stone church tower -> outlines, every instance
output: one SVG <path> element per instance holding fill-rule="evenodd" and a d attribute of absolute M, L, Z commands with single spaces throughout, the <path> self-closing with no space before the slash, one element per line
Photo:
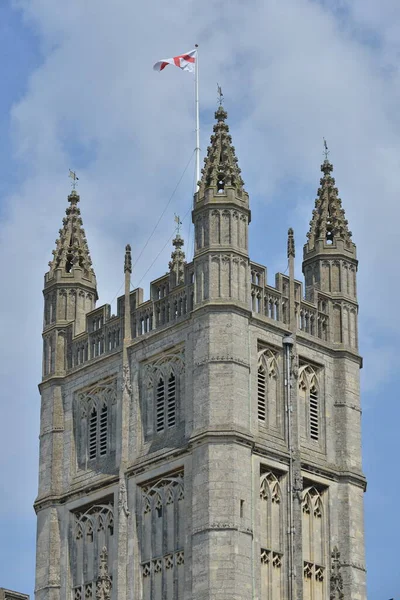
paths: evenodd
<path fill-rule="evenodd" d="M 168 273 L 152 282 L 148 301 L 140 288 L 130 292 L 131 249 L 125 249 L 125 291 L 113 316 L 109 304 L 96 308 L 96 283 L 80 214 L 78 194 L 73 190 L 44 286 L 43 366 L 40 447 L 39 491 L 35 506 L 38 520 L 36 586 L 37 600 L 366 600 L 364 553 L 363 494 L 366 484 L 361 465 L 361 443 L 356 281 L 357 257 L 329 164 L 326 158 L 303 257 L 304 286 L 294 279 L 294 232 L 288 234 L 289 273 L 275 276 L 275 287 L 267 283 L 266 267 L 250 261 L 248 250 L 250 207 L 223 108 L 219 107 L 192 213 L 195 230 L 194 261 L 186 263 L 181 235 L 176 235 Z"/>

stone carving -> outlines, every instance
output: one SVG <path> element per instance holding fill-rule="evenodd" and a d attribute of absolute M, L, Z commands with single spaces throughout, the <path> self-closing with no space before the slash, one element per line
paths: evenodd
<path fill-rule="evenodd" d="M 299 374 L 299 363 L 298 356 L 296 353 L 292 353 L 291 358 L 291 376 L 295 379 L 297 379 Z"/>
<path fill-rule="evenodd" d="M 183 252 L 182 247 L 184 244 L 184 240 L 178 232 L 172 242 L 175 249 L 171 254 L 171 261 L 169 262 L 169 266 L 171 278 L 171 283 L 173 287 L 177 286 L 184 283 L 184 272 L 186 263 L 184 250 Z"/>
<path fill-rule="evenodd" d="M 96 583 L 96 600 L 110 600 L 111 596 L 112 582 L 108 572 L 108 565 L 107 561 L 108 557 L 107 549 L 104 545 L 100 555 L 99 574 Z"/>
<path fill-rule="evenodd" d="M 114 526 L 113 507 L 111 503 L 106 505 L 97 505 L 91 506 L 88 510 L 83 513 L 75 513 L 75 530 L 74 535 L 76 540 L 83 539 L 84 536 L 93 537 L 94 532 L 98 532 L 108 530 L 112 533 Z"/>
<path fill-rule="evenodd" d="M 302 502 L 303 498 L 302 499 L 303 487 L 303 478 L 300 472 L 301 471 L 296 471 L 294 475 L 293 490 L 295 497 L 299 500 L 297 501 Z"/>
<path fill-rule="evenodd" d="M 184 499 L 184 484 L 183 471 L 182 473 L 178 473 L 173 477 L 166 477 L 161 479 L 151 486 L 144 486 L 142 489 L 142 502 L 143 514 L 146 514 L 153 509 L 159 509 L 170 504 L 175 500 L 178 502 Z"/>
<path fill-rule="evenodd" d="M 125 250 L 124 270 L 124 272 L 127 272 L 132 273 L 132 265 L 131 250 L 131 246 L 127 243 Z"/>
<path fill-rule="evenodd" d="M 124 364 L 123 367 L 123 389 L 131 398 L 132 394 L 132 388 L 130 372 L 130 368 L 128 364 Z"/>
<path fill-rule="evenodd" d="M 295 258 L 295 250 L 294 233 L 292 228 L 289 228 L 288 233 L 287 250 L 287 254 L 288 258 L 291 257 Z"/>
<path fill-rule="evenodd" d="M 230 356 L 215 356 L 213 355 L 196 362 L 195 365 L 196 367 L 204 365 L 210 363 L 227 362 L 231 362 L 250 368 L 250 366 L 248 362 L 238 357 Z"/>
<path fill-rule="evenodd" d="M 341 572 L 341 568 L 340 553 L 337 546 L 335 546 L 332 551 L 331 558 L 330 590 L 330 600 L 344 600 L 343 585 L 343 580 Z"/>
<path fill-rule="evenodd" d="M 129 518 L 130 512 L 128 508 L 127 497 L 127 492 L 125 482 L 126 481 L 122 480 L 120 485 L 119 492 L 119 498 L 118 503 L 119 511 L 120 515 L 123 512 L 127 518 L 128 516 Z"/>
<path fill-rule="evenodd" d="M 153 387 L 159 379 L 160 377 L 169 379 L 168 378 L 173 370 L 175 376 L 179 376 L 183 374 L 185 369 L 185 356 L 184 349 L 180 349 L 163 355 L 149 364 L 148 362 L 143 368 L 143 385 L 149 389 Z"/>

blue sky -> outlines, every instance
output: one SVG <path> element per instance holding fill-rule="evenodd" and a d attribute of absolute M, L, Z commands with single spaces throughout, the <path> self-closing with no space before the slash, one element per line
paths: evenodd
<path fill-rule="evenodd" d="M 35 518 L 32 506 L 37 490 L 39 397 L 36 387 L 41 375 L 42 284 L 69 193 L 68 167 L 78 170 L 84 223 L 99 285 L 100 303 L 112 301 L 122 282 L 123 248 L 128 241 L 137 256 L 177 183 L 194 147 L 193 80 L 176 68 L 153 74 L 151 63 L 200 45 L 202 151 L 206 150 L 216 104 L 216 82 L 222 85 L 232 134 L 252 208 L 250 243 L 252 259 L 268 266 L 270 284 L 276 271 L 286 269 L 286 232 L 289 225 L 295 228 L 297 251 L 297 276 L 301 279 L 301 255 L 319 181 L 323 135 L 328 140 L 337 183 L 359 253 L 360 348 L 364 358 L 362 382 L 364 468 L 369 482 L 365 502 L 368 583 L 370 600 L 400 596 L 397 562 L 397 508 L 400 486 L 397 474 L 399 405 L 398 308 L 399 280 L 398 243 L 400 148 L 400 4 L 394 0 L 275 0 L 170 2 L 168 12 L 160 0 L 136 8 L 132 1 L 72 0 L 62 7 L 53 0 L 6 0 L 0 4 L 0 244 L 3 290 L 0 299 L 1 352 L 0 495 L 0 585 L 33 594 L 35 550 Z M 174 212 L 188 214 L 193 188 L 193 164 L 186 173 L 160 225 L 136 267 L 132 281 L 139 282 L 172 232 Z M 166 271 L 171 249 L 167 247 L 141 282 L 147 294 L 149 280 Z M 189 217 L 185 219 L 182 233 L 188 239 Z"/>

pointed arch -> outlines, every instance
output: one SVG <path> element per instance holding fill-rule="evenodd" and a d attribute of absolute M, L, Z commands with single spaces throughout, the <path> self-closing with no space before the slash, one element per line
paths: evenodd
<path fill-rule="evenodd" d="M 143 600 L 160 600 L 162 595 L 160 584 L 162 579 L 167 598 L 172 598 L 176 596 L 174 589 L 180 590 L 177 596 L 181 597 L 184 578 L 184 573 L 180 566 L 184 564 L 184 558 L 183 551 L 185 535 L 185 507 L 181 500 L 184 496 L 184 478 L 182 471 L 169 476 L 164 476 L 142 487 L 142 513 L 139 524 L 141 562 L 143 578 Z"/>
<path fill-rule="evenodd" d="M 280 378 L 279 367 L 276 353 L 267 348 L 259 351 L 258 356 L 257 387 L 257 405 L 258 419 L 262 424 L 266 424 L 267 426 L 276 430 L 281 430 L 282 426 L 282 408 L 280 386 Z"/>
<path fill-rule="evenodd" d="M 298 385 L 299 399 L 302 406 L 301 413 L 303 422 L 302 424 L 303 436 L 307 439 L 314 442 L 319 442 L 321 435 L 321 410 L 320 387 L 317 374 L 313 368 L 309 365 L 304 365 L 299 368 Z"/>
<path fill-rule="evenodd" d="M 285 512 L 283 504 L 283 498 L 280 479 L 273 472 L 269 471 L 260 474 L 260 498 L 259 510 L 260 520 L 259 529 L 260 535 L 261 567 L 261 597 L 273 600 L 282 600 L 283 573 L 282 564 L 283 566 L 284 532 L 285 528 L 284 519 Z"/>
<path fill-rule="evenodd" d="M 303 554 L 304 576 L 304 600 L 310 600 L 314 598 L 320 599 L 325 598 L 324 573 L 326 566 L 326 546 L 327 542 L 326 533 L 324 499 L 324 493 L 319 491 L 316 487 L 310 486 L 303 491 L 302 504 L 302 518 Z"/>

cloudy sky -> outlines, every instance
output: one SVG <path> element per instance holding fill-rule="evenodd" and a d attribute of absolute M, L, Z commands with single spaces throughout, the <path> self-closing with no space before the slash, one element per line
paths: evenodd
<path fill-rule="evenodd" d="M 399 480 L 397 476 L 399 403 L 398 300 L 400 294 L 398 236 L 400 181 L 400 3 L 396 0 L 222 0 L 147 2 L 92 0 L 3 0 L 0 5 L 0 253 L 2 260 L 0 307 L 1 345 L 0 496 L 0 585 L 33 594 L 35 521 L 32 505 L 37 490 L 39 398 L 36 386 L 41 376 L 42 284 L 69 194 L 68 168 L 78 170 L 82 214 L 99 285 L 100 303 L 114 302 L 123 280 L 123 247 L 130 241 L 134 257 L 139 255 L 160 214 L 180 181 L 160 224 L 134 268 L 133 282 L 146 288 L 149 280 L 166 272 L 171 246 L 160 252 L 173 232 L 173 212 L 181 214 L 189 258 L 192 253 L 190 218 L 194 165 L 193 77 L 172 67 L 158 75 L 150 69 L 154 61 L 200 46 L 201 147 L 206 150 L 216 104 L 216 83 L 222 86 L 232 134 L 252 207 L 251 258 L 268 266 L 270 284 L 276 271 L 285 271 L 286 232 L 289 225 L 295 228 L 297 248 L 297 276 L 301 278 L 301 253 L 319 181 L 323 136 L 327 138 L 335 177 L 359 253 L 360 344 L 365 366 L 362 372 L 364 465 L 369 484 L 365 500 L 369 599 L 387 599 L 400 594 L 397 557 Z"/>

